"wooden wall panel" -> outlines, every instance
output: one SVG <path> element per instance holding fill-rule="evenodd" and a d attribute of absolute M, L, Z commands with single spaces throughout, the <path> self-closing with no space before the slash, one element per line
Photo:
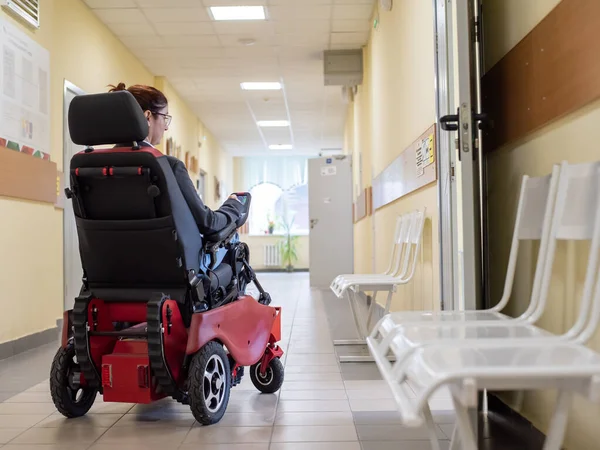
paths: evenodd
<path fill-rule="evenodd" d="M 4 196 L 9 197 L 55 204 L 57 200 L 57 165 L 53 162 L 44 160 L 13 150 L 8 149 L 4 147 L 0 147 L 0 168 L 2 168 L 2 173 L 0 177 L 0 196 Z"/>
<path fill-rule="evenodd" d="M 483 110 L 489 114 L 493 124 L 485 133 L 485 149 L 489 151 L 522 138 L 545 125 L 600 98 L 600 0 L 562 0 L 533 30 L 500 61 L 486 73 L 482 80 Z"/>

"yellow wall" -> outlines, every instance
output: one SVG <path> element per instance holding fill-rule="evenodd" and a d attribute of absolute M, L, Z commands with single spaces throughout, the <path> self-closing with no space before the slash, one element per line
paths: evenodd
<path fill-rule="evenodd" d="M 57 318 L 62 317 L 63 295 L 62 212 L 49 205 L 0 197 L 0 285 L 6 313 L 0 316 L 0 343 L 54 327 Z M 96 17 L 81 0 L 44 0 L 41 4 L 42 26 L 34 33 L 19 24 L 29 35 L 50 52 L 51 104 L 51 157 L 62 171 L 63 165 L 63 83 L 65 78 L 87 92 L 107 91 L 107 84 L 154 84 L 155 78 Z M 177 135 L 177 140 L 192 146 L 198 135 L 198 120 L 171 88 L 166 89 L 175 115 L 172 133 Z M 210 171 L 231 180 L 227 166 L 227 160 L 213 140 L 212 147 L 216 149 L 218 157 L 210 163 Z M 10 17 L 1 12 L 1 17 L 13 21 Z"/>
<path fill-rule="evenodd" d="M 369 43 L 364 52 L 364 80 L 350 108 L 354 109 L 353 121 L 347 121 L 347 126 L 354 124 L 354 162 L 358 159 L 356 152 L 362 153 L 362 166 L 363 186 L 371 185 L 372 173 L 376 176 L 435 122 L 434 61 L 432 28 L 433 18 L 433 3 L 419 0 L 406 0 L 395 4 L 391 12 L 380 12 L 378 28 L 372 31 Z M 430 185 L 399 200 L 375 212 L 372 218 L 364 219 L 355 226 L 355 267 L 358 272 L 372 272 L 371 255 L 374 250 L 377 271 L 385 271 L 389 262 L 393 234 L 397 215 L 419 208 L 427 207 L 427 216 L 422 247 L 413 282 L 401 289 L 395 296 L 392 308 L 396 310 L 407 309 L 438 309 L 439 287 L 439 254 L 436 185 Z M 373 243 L 373 228 L 371 220 L 375 221 L 375 238 Z"/>
<path fill-rule="evenodd" d="M 563 160 L 576 163 L 600 160 L 600 152 L 592 143 L 600 140 L 600 102 L 596 102 L 577 112 L 544 128 L 524 141 L 510 145 L 491 154 L 488 161 L 489 187 L 490 239 L 493 271 L 492 286 L 494 298 L 500 298 L 507 263 L 512 227 L 506 224 L 513 222 L 520 179 L 524 174 L 535 176 L 547 175 L 552 169 L 552 165 Z M 486 58 L 489 67 L 503 56 L 556 6 L 558 0 L 534 0 L 525 2 L 518 0 L 487 0 L 484 6 L 488 14 L 485 18 L 486 46 L 493 53 Z M 542 327 L 555 333 L 560 333 L 571 327 L 577 314 L 578 300 L 581 294 L 588 249 L 585 245 L 568 246 L 559 244 L 550 291 L 549 306 L 539 323 Z M 600 415 L 600 407 L 579 398 L 573 404 L 565 445 L 570 450 L 586 450 L 597 448 L 600 437 L 597 419 Z M 511 310 L 512 315 L 522 311 L 528 303 L 535 261 L 533 249 L 525 248 L 525 257 L 519 261 L 520 267 L 516 274 Z M 543 431 L 547 431 L 550 412 L 555 402 L 555 392 L 531 392 L 526 394 L 522 413 Z M 590 344 L 593 349 L 600 352 L 600 338 L 597 334 Z M 503 396 L 511 404 L 511 397 Z"/>

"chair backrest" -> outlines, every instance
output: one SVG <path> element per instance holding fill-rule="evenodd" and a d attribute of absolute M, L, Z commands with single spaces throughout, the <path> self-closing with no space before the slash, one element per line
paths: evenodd
<path fill-rule="evenodd" d="M 540 296 L 541 307 L 532 318 L 536 320 L 541 316 L 541 311 L 547 301 L 556 252 L 557 241 L 590 241 L 591 244 L 583 290 L 577 319 L 573 326 L 564 336 L 569 339 L 584 339 L 589 333 L 590 328 L 596 326 L 590 318 L 598 306 L 593 304 L 592 300 L 600 300 L 592 295 L 598 274 L 598 252 L 600 248 L 600 162 L 571 165 L 563 161 L 561 165 L 561 171 L 555 208 L 550 233 L 550 237 Z"/>
<path fill-rule="evenodd" d="M 400 226 L 397 234 L 396 245 L 397 248 L 396 253 L 396 259 L 394 265 L 394 269 L 392 273 L 394 277 L 399 278 L 403 277 L 406 273 L 408 269 L 407 262 L 407 256 L 410 250 L 409 245 L 411 230 L 414 222 L 413 217 L 415 212 L 409 212 L 400 216 Z"/>
<path fill-rule="evenodd" d="M 426 212 L 426 207 L 422 211 L 418 210 L 413 213 L 412 218 L 413 222 L 411 228 L 408 240 L 409 245 L 406 260 L 406 265 L 407 269 L 405 275 L 402 280 L 403 282 L 407 282 L 411 280 L 415 272 L 422 241 Z"/>
<path fill-rule="evenodd" d="M 153 147 L 140 145 L 148 133 L 147 122 L 139 105 L 128 91 L 110 93 L 85 95 L 74 98 L 69 109 L 69 128 L 73 142 L 88 148 L 73 157 L 70 166 L 70 181 L 82 264 L 89 288 L 93 295 L 106 301 L 147 301 L 154 291 L 159 290 L 180 301 L 185 300 L 190 272 L 198 273 L 202 243 L 202 239 L 195 221 L 179 187 L 167 158 Z M 94 149 L 93 146 L 105 144 L 125 145 L 107 149 Z"/>
<path fill-rule="evenodd" d="M 542 177 L 530 177 L 526 175 L 522 178 L 520 193 L 517 208 L 512 242 L 509 257 L 503 293 L 502 297 L 493 310 L 499 311 L 505 308 L 510 299 L 514 282 L 520 241 L 533 240 L 539 240 L 540 242 L 533 285 L 528 306 L 520 318 L 525 319 L 531 317 L 539 306 L 539 301 L 540 288 L 547 254 L 549 235 L 556 198 L 560 169 L 558 165 L 554 165 L 552 173 Z"/>
<path fill-rule="evenodd" d="M 400 231 L 402 224 L 402 216 L 398 216 L 396 220 L 396 224 L 392 244 L 390 258 L 389 262 L 388 267 L 383 274 L 391 275 L 395 272 L 395 268 L 394 264 L 396 260 L 395 258 L 398 247 L 398 239 Z"/>

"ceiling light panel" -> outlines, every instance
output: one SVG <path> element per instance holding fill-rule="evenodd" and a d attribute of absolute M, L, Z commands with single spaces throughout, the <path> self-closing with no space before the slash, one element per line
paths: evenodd
<path fill-rule="evenodd" d="M 280 90 L 282 87 L 280 82 L 243 82 L 240 87 L 244 90 Z"/>
<path fill-rule="evenodd" d="M 264 6 L 213 6 L 209 8 L 214 20 L 219 21 L 234 21 L 257 20 L 266 20 L 266 14 Z"/>
<path fill-rule="evenodd" d="M 272 144 L 274 145 L 269 145 L 269 149 L 272 150 L 290 150 L 294 147 L 290 144 Z"/>
<path fill-rule="evenodd" d="M 289 121 L 285 120 L 264 120 L 260 121 L 257 121 L 257 125 L 261 127 L 287 127 L 290 125 Z"/>

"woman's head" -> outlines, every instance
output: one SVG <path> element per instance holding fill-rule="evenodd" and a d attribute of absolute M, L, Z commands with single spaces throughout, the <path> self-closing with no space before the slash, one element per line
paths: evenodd
<path fill-rule="evenodd" d="M 126 90 L 132 94 L 141 107 L 148 121 L 149 129 L 149 134 L 147 138 L 148 142 L 153 145 L 157 145 L 161 142 L 162 138 L 170 123 L 171 117 L 168 113 L 168 101 L 164 94 L 154 87 L 143 85 L 134 85 L 127 88 L 124 83 L 120 83 L 116 86 L 111 86 L 110 92 Z"/>

